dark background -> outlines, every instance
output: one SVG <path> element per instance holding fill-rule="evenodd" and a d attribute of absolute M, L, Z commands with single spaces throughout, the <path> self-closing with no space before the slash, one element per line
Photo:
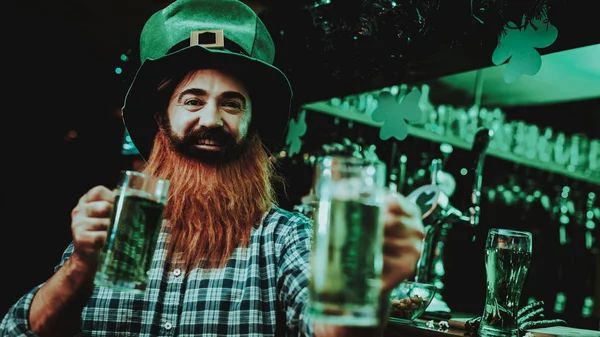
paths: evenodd
<path fill-rule="evenodd" d="M 63 250 L 71 240 L 69 212 L 83 193 L 97 184 L 113 185 L 119 170 L 132 166 L 132 158 L 123 156 L 120 151 L 124 131 L 119 110 L 129 82 L 138 64 L 136 57 L 138 35 L 144 22 L 151 14 L 170 1 L 127 0 L 51 2 L 33 0 L 7 6 L 4 15 L 15 20 L 4 29 L 4 102 L 2 127 L 4 176 L 2 197 L 3 233 L 0 237 L 4 285 L 0 294 L 0 312 L 4 313 L 22 294 L 49 277 Z M 491 18 L 490 28 L 476 24 L 469 15 L 467 1 L 447 1 L 436 11 L 430 9 L 428 20 L 432 27 L 427 33 L 414 33 L 410 44 L 389 37 L 390 31 L 381 32 L 381 38 L 368 40 L 358 48 L 347 41 L 352 37 L 348 30 L 338 30 L 338 42 L 324 42 L 322 31 L 315 24 L 314 12 L 307 11 L 308 2 L 256 1 L 264 7 L 256 7 L 274 36 L 278 51 L 276 63 L 288 75 L 295 90 L 294 105 L 401 83 L 416 83 L 455 73 L 491 65 L 490 59 L 497 37 Z M 457 229 L 452 234 L 453 247 L 449 247 L 448 287 L 456 289 L 448 298 L 452 307 L 459 311 L 478 313 L 482 305 L 483 283 L 483 260 L 468 258 L 479 251 L 482 236 L 492 224 L 518 228 L 524 220 L 488 218 L 487 224 L 475 230 Z M 600 42 L 600 28 L 595 12 L 585 5 L 596 1 L 561 1 L 554 7 L 552 23 L 561 31 L 557 42 L 540 53 L 549 53 Z M 565 125 L 559 114 L 551 115 L 548 107 L 526 114 L 517 109 L 507 112 L 513 117 L 560 127 L 571 133 L 580 132 L 599 138 L 598 101 L 585 102 L 580 123 Z M 575 183 L 556 176 L 551 184 L 548 176 L 534 171 L 523 172 L 511 164 L 491 159 L 486 166 L 486 176 L 507 180 L 509 171 L 516 174 L 538 174 L 535 179 L 553 187 Z M 356 127 L 349 131 L 336 125 L 320 133 L 311 131 L 306 141 L 308 148 L 358 132 L 377 143 L 376 132 L 366 127 Z M 291 176 L 303 172 L 307 178 L 289 186 L 287 198 L 282 196 L 282 205 L 292 207 L 306 191 L 310 173 L 304 165 L 292 160 L 282 162 L 282 169 Z M 399 147 L 410 156 L 413 173 L 425 163 L 419 152 L 432 156 L 438 151 L 435 144 L 410 138 Z M 460 170 L 469 154 L 456 151 L 448 170 Z M 551 268 L 547 278 L 527 287 L 540 289 L 548 285 L 554 295 Z M 457 202 L 464 199 L 471 182 L 465 180 L 463 193 L 457 192 Z M 382 144 L 378 152 L 383 159 L 387 158 L 390 144 Z M 525 2 L 497 1 L 511 8 Z M 326 120 L 309 122 L 309 126 L 332 123 L 331 119 Z M 551 219 L 537 217 L 536 223 L 550 223 Z M 119 59 L 123 52 L 131 57 L 127 63 Z M 589 321 L 577 320 L 579 326 L 591 326 Z M 113 71 L 119 65 L 124 74 L 118 75 Z M 490 179 L 485 182 L 491 186 L 501 182 Z M 310 137 L 328 133 L 329 138 Z M 563 106 L 553 110 L 571 109 Z"/>

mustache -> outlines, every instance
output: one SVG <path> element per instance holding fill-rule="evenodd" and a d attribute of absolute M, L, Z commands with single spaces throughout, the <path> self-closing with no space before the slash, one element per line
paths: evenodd
<path fill-rule="evenodd" d="M 192 145 L 196 144 L 200 141 L 205 140 L 209 140 L 215 142 L 221 146 L 226 146 L 224 147 L 235 145 L 236 142 L 233 136 L 220 127 L 209 128 L 205 127 L 200 127 L 202 128 L 192 130 L 184 135 L 182 142 L 186 145 Z"/>

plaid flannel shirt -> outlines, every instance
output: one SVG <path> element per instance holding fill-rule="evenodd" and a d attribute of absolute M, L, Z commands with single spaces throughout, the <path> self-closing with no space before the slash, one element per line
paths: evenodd
<path fill-rule="evenodd" d="M 250 244 L 247 248 L 237 248 L 224 268 L 214 270 L 194 269 L 186 273 L 181 270 L 168 268 L 164 261 L 166 233 L 161 233 L 150 272 L 148 288 L 144 294 L 131 294 L 97 286 L 83 311 L 80 336 L 312 336 L 312 327 L 307 315 L 310 243 L 312 238 L 312 225 L 309 219 L 299 213 L 290 212 L 274 206 L 263 218 L 262 223 L 252 229 Z M 28 319 L 30 304 L 41 284 L 26 294 L 10 308 L 0 324 L 0 336 L 35 336 L 29 329 Z M 73 252 L 72 242 L 64 252 L 61 263 L 56 267 L 57 271 Z"/>

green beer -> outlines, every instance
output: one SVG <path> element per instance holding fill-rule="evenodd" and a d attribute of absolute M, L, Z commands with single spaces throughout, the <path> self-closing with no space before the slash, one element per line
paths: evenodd
<path fill-rule="evenodd" d="M 147 281 L 147 274 L 150 269 L 161 226 L 164 208 L 164 204 L 148 198 L 139 193 L 120 195 L 116 198 L 112 214 L 106 242 L 100 256 L 101 265 L 96 275 L 96 284 L 120 290 L 140 293 L 145 290 Z"/>
<path fill-rule="evenodd" d="M 381 207 L 363 203 L 359 201 L 333 199 L 328 202 L 319 202 L 314 214 L 314 235 L 311 262 L 312 275 L 309 290 L 311 315 L 333 324 L 373 326 L 379 322 L 378 309 L 372 303 L 378 303 L 381 287 L 383 226 L 382 222 Z"/>
<path fill-rule="evenodd" d="M 521 294 L 531 262 L 532 254 L 527 251 L 522 251 L 510 249 L 492 248 L 486 248 L 485 253 L 486 281 L 486 293 L 485 308 L 482 319 L 483 334 L 491 336 L 513 336 L 518 335 L 518 326 L 517 315 Z"/>
<path fill-rule="evenodd" d="M 311 204 L 314 208 L 313 217 L 313 237 L 310 261 L 311 276 L 309 284 L 309 314 L 315 322 L 344 326 L 378 326 L 380 319 L 380 295 L 382 282 L 381 277 L 383 266 L 383 208 L 385 173 L 385 164 L 381 161 L 350 156 L 334 156 L 321 157 L 316 163 L 313 187 L 317 201 Z"/>

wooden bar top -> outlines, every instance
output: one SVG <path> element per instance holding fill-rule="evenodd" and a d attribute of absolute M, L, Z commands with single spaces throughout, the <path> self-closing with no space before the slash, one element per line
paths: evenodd
<path fill-rule="evenodd" d="M 418 319 L 411 323 L 402 323 L 396 322 L 391 318 L 384 333 L 384 337 L 448 337 L 452 336 L 475 337 L 480 336 L 475 332 L 471 332 L 464 329 L 464 323 L 469 318 L 463 317 L 448 320 L 450 327 L 446 330 L 440 330 L 438 327 L 439 320 L 434 320 L 434 328 L 427 327 L 427 320 Z M 564 326 L 551 327 L 527 330 L 532 333 L 535 337 L 600 337 L 600 331 Z"/>
<path fill-rule="evenodd" d="M 463 329 L 451 326 L 450 326 L 448 330 L 439 330 L 438 325 L 436 320 L 434 328 L 430 328 L 426 326 L 427 321 L 417 319 L 412 324 L 402 323 L 396 323 L 392 321 L 389 321 L 384 334 L 385 337 L 437 337 L 460 336 L 477 336 L 473 334 Z"/>

